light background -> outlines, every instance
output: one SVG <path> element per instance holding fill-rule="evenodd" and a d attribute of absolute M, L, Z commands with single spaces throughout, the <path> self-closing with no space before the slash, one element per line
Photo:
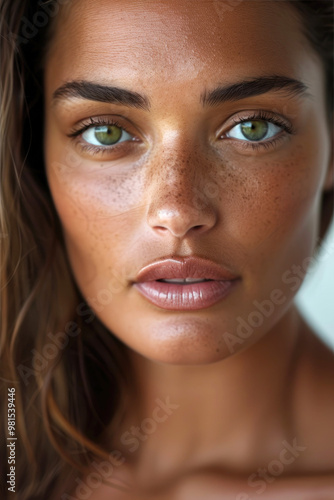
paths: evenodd
<path fill-rule="evenodd" d="M 328 235 L 325 241 L 322 245 L 322 250 L 317 258 L 317 263 L 315 267 L 311 269 L 296 297 L 296 301 L 300 310 L 307 321 L 324 340 L 334 351 L 334 224 L 332 224 Z"/>

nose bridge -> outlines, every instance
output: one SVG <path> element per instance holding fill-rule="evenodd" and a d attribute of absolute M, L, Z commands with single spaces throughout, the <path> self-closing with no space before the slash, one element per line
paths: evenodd
<path fill-rule="evenodd" d="M 178 140 L 176 146 L 170 145 L 164 147 L 164 152 L 162 156 L 162 179 L 165 185 L 166 190 L 170 191 L 170 194 L 176 194 L 180 197 L 181 195 L 185 201 L 190 196 L 192 191 L 199 185 L 202 178 L 202 174 L 200 169 L 198 153 L 194 154 L 189 144 L 180 144 Z"/>
<path fill-rule="evenodd" d="M 151 165 L 148 186 L 150 197 L 148 201 L 148 223 L 152 228 L 166 231 L 167 230 L 175 236 L 184 236 L 189 230 L 194 229 L 204 231 L 215 225 L 216 216 L 214 207 L 213 190 L 207 189 L 213 182 L 210 178 L 210 170 L 208 162 L 204 160 L 199 146 L 189 139 L 174 134 L 168 136 L 168 141 L 164 142 L 156 153 Z"/>
<path fill-rule="evenodd" d="M 202 157 L 201 148 L 198 143 L 198 139 L 189 137 L 190 133 L 180 133 L 174 131 L 168 133 L 157 150 L 154 158 L 152 162 L 152 167 L 151 178 L 154 177 L 154 183 L 159 187 L 163 186 L 163 193 L 176 199 L 189 203 L 193 199 L 196 192 L 200 192 L 200 188 L 205 183 L 205 179 L 209 176 L 208 166 Z"/>
<path fill-rule="evenodd" d="M 152 200 L 156 206 L 175 214 L 193 211 L 198 207 L 198 203 L 197 198 L 200 198 L 200 172 L 196 169 L 194 164 L 191 164 L 190 158 L 173 156 L 173 158 L 165 158 L 161 163 L 161 168 L 155 185 L 158 189 L 152 195 Z"/>

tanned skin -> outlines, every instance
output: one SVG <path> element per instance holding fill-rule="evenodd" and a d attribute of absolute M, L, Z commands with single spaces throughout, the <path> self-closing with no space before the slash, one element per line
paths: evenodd
<path fill-rule="evenodd" d="M 105 485 L 92 489 L 90 500 L 178 500 L 325 499 L 334 498 L 334 355 L 305 323 L 293 301 L 318 242 L 321 196 L 332 184 L 332 141 L 326 113 L 324 68 L 305 36 L 295 10 L 288 3 L 268 1 L 227 2 L 182 0 L 80 0 L 62 7 L 45 65 L 45 156 L 48 182 L 64 231 L 68 254 L 77 284 L 103 324 L 123 342 L 131 360 L 134 389 L 118 433 L 106 433 L 102 440 L 109 450 L 118 450 L 122 458 L 109 479 L 128 486 L 124 493 Z M 146 264 L 170 256 L 202 256 L 234 272 L 240 278 L 232 293 L 213 306 L 195 311 L 167 311 L 148 302 L 132 284 L 138 273 Z M 116 146 L 90 145 L 96 126 L 115 122 L 126 130 Z M 268 138 L 254 142 L 240 135 L 240 122 L 250 120 L 268 123 Z M 166 420 L 158 422 L 153 432 L 138 430 L 145 419 L 151 418 L 159 399 L 174 405 Z M 115 92 L 100 87 L 115 87 L 138 95 L 131 104 L 127 92 L 115 103 Z M 81 499 L 74 476 L 72 483 L 59 489 Z M 92 132 L 79 132 L 85 125 Z"/>

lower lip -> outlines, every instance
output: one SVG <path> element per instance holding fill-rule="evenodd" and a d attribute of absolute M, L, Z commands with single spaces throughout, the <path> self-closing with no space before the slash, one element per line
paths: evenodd
<path fill-rule="evenodd" d="M 161 308 L 169 310 L 197 310 L 206 308 L 215 304 L 227 296 L 231 292 L 235 285 L 240 280 L 232 280 L 230 281 L 210 281 L 199 283 L 179 285 L 175 284 L 156 281 L 152 281 L 140 283 L 135 283 L 135 286 L 142 295 L 155 305 Z"/>

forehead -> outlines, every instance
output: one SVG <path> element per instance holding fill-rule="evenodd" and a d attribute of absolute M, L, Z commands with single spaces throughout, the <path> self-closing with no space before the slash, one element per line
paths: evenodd
<path fill-rule="evenodd" d="M 74 0 L 63 7 L 56 21 L 55 33 L 46 63 L 48 80 L 56 85 L 66 80 L 89 79 L 103 83 L 115 80 L 129 88 L 133 88 L 133 82 L 145 89 L 181 83 L 193 83 L 200 80 L 202 86 L 213 81 L 227 82 L 246 77 L 267 74 L 284 74 L 302 79 L 310 87 L 309 77 L 314 73 L 314 64 L 320 64 L 305 39 L 295 9 L 287 2 L 272 0 L 144 0 Z"/>

